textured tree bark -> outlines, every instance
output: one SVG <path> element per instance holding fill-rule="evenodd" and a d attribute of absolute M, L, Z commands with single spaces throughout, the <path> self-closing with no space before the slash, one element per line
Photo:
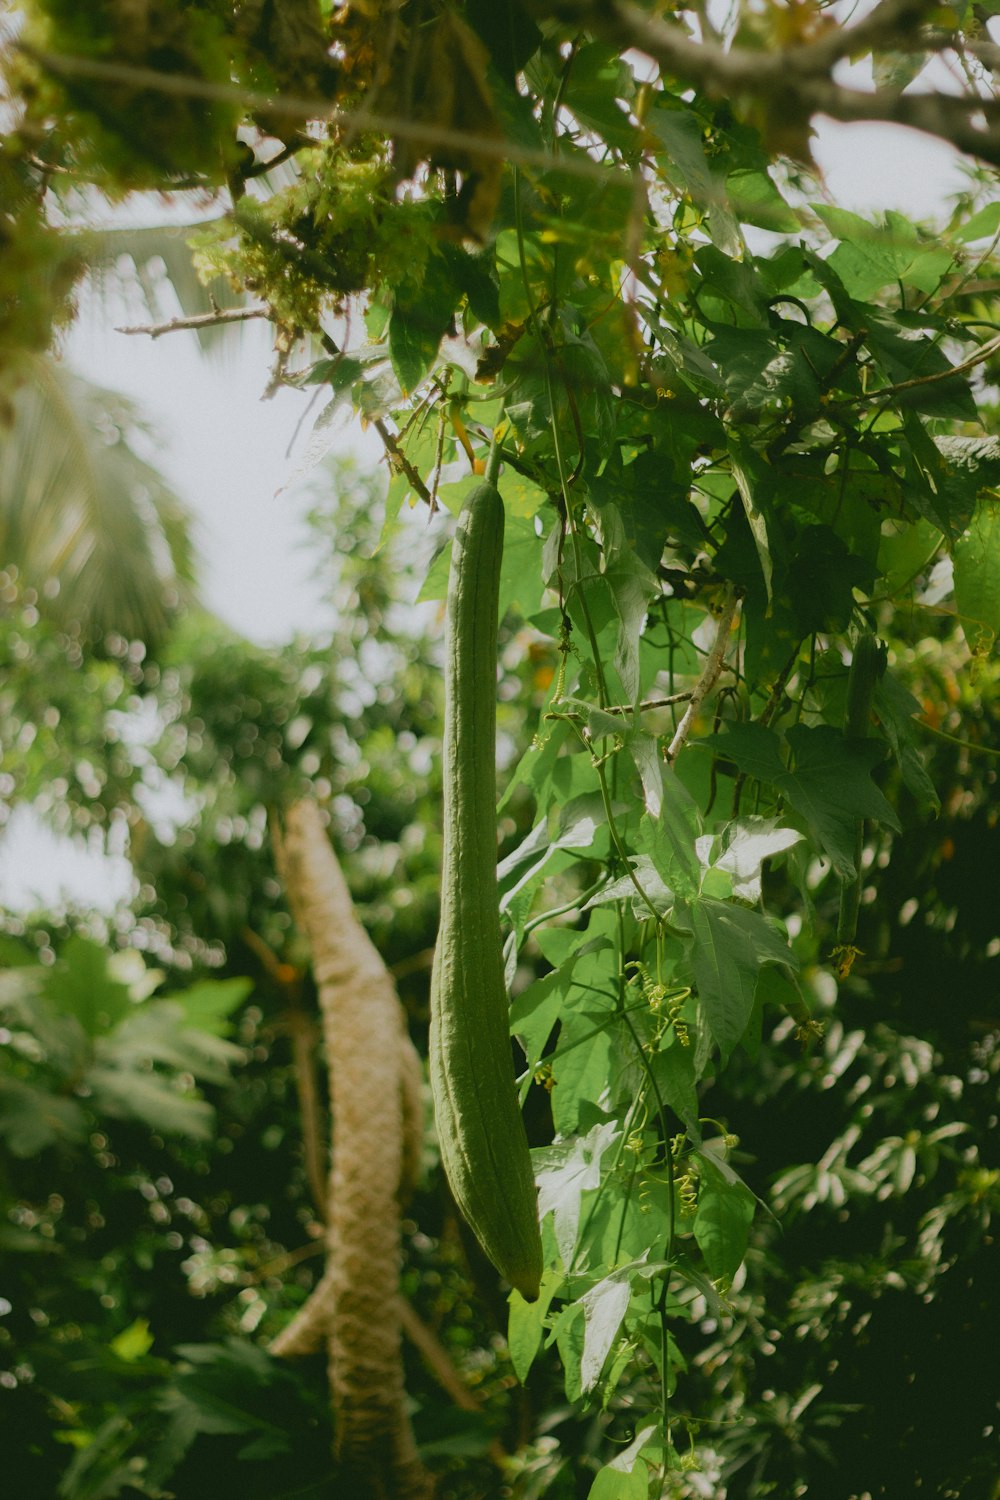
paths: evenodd
<path fill-rule="evenodd" d="M 392 978 L 357 917 L 317 804 L 303 799 L 286 810 L 284 833 L 276 837 L 276 855 L 296 924 L 309 941 L 320 1006 L 324 1048 L 330 1079 L 332 1137 L 327 1216 L 327 1268 L 309 1300 L 271 1347 L 280 1357 L 307 1353 L 326 1337 L 340 1481 L 356 1500 L 426 1500 L 433 1486 L 417 1455 L 405 1405 L 398 1289 L 400 1261 L 399 1194 L 401 1185 L 414 1171 L 414 1078 L 412 1048 Z M 411 1145 L 404 1152 L 404 1115 Z"/>

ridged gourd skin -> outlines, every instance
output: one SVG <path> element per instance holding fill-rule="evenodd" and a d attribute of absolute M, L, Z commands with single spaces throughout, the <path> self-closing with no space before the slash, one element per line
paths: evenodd
<path fill-rule="evenodd" d="M 503 502 L 494 486 L 484 482 L 469 496 L 456 528 L 449 581 L 443 758 L 444 836 L 440 922 L 431 981 L 430 1076 L 442 1160 L 457 1205 L 496 1269 L 529 1300 L 537 1298 L 542 1268 L 542 1251 L 532 1166 L 514 1080 L 498 906 L 495 771 L 497 619 L 504 522 Z"/>
<path fill-rule="evenodd" d="M 875 689 L 884 669 L 885 652 L 872 632 L 866 631 L 859 636 L 854 649 L 848 677 L 848 686 L 844 728 L 848 737 L 863 738 L 868 736 Z"/>

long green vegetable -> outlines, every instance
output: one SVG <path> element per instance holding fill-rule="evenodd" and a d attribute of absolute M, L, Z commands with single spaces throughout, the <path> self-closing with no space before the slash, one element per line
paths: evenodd
<path fill-rule="evenodd" d="M 443 1164 L 457 1204 L 495 1267 L 530 1301 L 538 1296 L 542 1259 L 536 1195 L 529 1152 L 514 1081 L 501 944 L 496 873 L 496 801 L 495 756 L 497 616 L 504 523 L 503 503 L 493 484 L 483 482 L 470 496 L 457 525 L 449 582 L 444 745 L 444 844 L 440 922 L 431 985 L 430 1075 Z"/>

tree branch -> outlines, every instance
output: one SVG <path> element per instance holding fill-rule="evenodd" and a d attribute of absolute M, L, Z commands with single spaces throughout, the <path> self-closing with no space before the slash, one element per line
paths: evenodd
<path fill-rule="evenodd" d="M 735 591 L 730 583 L 727 587 L 724 605 L 718 617 L 716 637 L 700 677 L 692 693 L 690 702 L 664 755 L 668 764 L 674 761 L 688 738 L 695 718 L 702 703 L 717 679 L 722 668 L 723 658 L 732 628 L 738 602 Z"/>
<path fill-rule="evenodd" d="M 976 352 L 954 366 L 923 376 L 915 377 L 856 396 L 847 398 L 837 405 L 848 407 L 891 398 L 909 390 L 943 382 L 968 372 L 1000 352 L 1000 335 L 979 347 Z"/>
<path fill-rule="evenodd" d="M 415 492 L 429 507 L 433 514 L 435 507 L 434 499 L 419 473 L 406 456 L 396 438 L 390 431 L 382 418 L 376 417 L 373 424 L 382 441 L 389 459 L 390 465 L 398 471 L 403 473 Z"/>
<path fill-rule="evenodd" d="M 122 326 L 117 327 L 114 331 L 128 335 L 143 334 L 155 339 L 172 332 L 186 330 L 199 330 L 210 327 L 259 319 L 268 319 L 272 317 L 271 309 L 264 307 L 241 308 L 217 309 L 209 313 L 174 318 L 161 324 Z"/>
<path fill-rule="evenodd" d="M 878 50 L 941 52 L 961 47 L 961 39 L 946 31 L 922 29 L 921 24 L 934 10 L 929 0 L 885 0 L 853 27 L 832 27 L 810 41 L 769 51 L 738 47 L 727 49 L 717 42 L 693 39 L 681 26 L 651 14 L 630 0 L 564 0 L 555 6 L 535 7 L 576 27 L 587 27 L 623 50 L 636 49 L 651 57 L 665 73 L 695 85 L 712 97 L 755 99 L 778 106 L 783 117 L 823 114 L 844 123 L 873 121 L 906 125 L 951 142 L 962 151 L 1000 165 L 1000 101 L 978 94 L 910 93 L 897 89 L 856 90 L 834 82 L 830 71 L 839 60 Z"/>
<path fill-rule="evenodd" d="M 844 123 L 871 121 L 901 124 L 932 134 L 991 164 L 1000 165 L 1000 101 L 980 94 L 910 93 L 898 89 L 856 90 L 836 83 L 830 75 L 836 62 L 876 50 L 937 53 L 960 49 L 989 61 L 992 45 L 923 25 L 936 7 L 928 0 L 882 0 L 869 15 L 850 27 L 832 25 L 811 40 L 775 50 L 725 47 L 715 40 L 695 40 L 679 25 L 652 15 L 630 0 L 562 0 L 555 4 L 535 3 L 534 12 L 601 35 L 622 50 L 637 49 L 655 60 L 665 72 L 716 97 L 768 100 L 785 116 L 825 114 Z M 481 156 L 545 168 L 552 164 L 546 152 L 511 142 L 503 136 L 476 133 L 361 108 L 345 111 L 325 99 L 271 94 L 144 67 L 51 52 L 20 41 L 14 45 L 41 68 L 60 77 L 80 77 L 150 89 L 175 96 L 229 101 L 250 109 L 278 109 L 288 118 L 328 120 L 351 131 L 371 130 L 433 150 L 458 146 Z M 577 154 L 562 161 L 562 170 L 606 180 L 607 168 Z"/>

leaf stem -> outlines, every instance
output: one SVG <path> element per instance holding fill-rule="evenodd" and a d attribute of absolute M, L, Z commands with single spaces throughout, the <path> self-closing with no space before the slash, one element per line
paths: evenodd
<path fill-rule="evenodd" d="M 975 753 L 982 754 L 996 758 L 1000 758 L 1000 750 L 954 736 L 932 725 L 925 720 L 918 717 L 915 721 L 919 726 L 938 737 Z"/>
<path fill-rule="evenodd" d="M 493 429 L 491 444 L 485 468 L 484 481 L 496 488 L 502 459 L 502 443 L 500 437 L 500 432 L 503 421 L 504 414 L 502 410 Z"/>

